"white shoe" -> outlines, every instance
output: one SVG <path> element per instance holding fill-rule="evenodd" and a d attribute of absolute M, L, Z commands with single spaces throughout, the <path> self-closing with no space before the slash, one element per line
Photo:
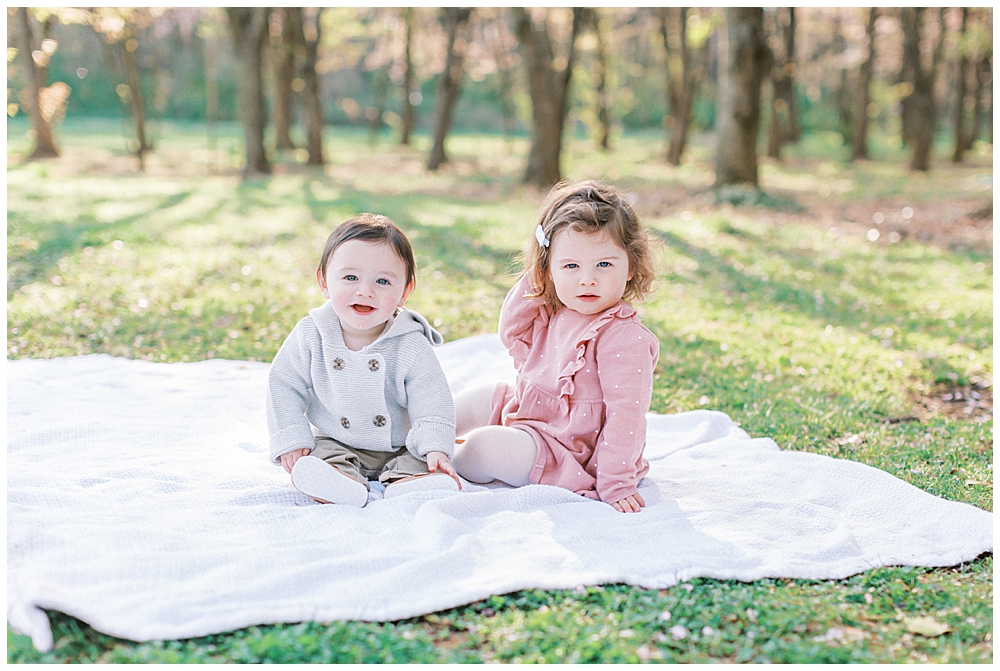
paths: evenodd
<path fill-rule="evenodd" d="M 368 490 L 365 485 L 342 473 L 321 459 L 311 456 L 303 456 L 296 461 L 291 473 L 292 483 L 301 492 L 320 502 L 364 507 L 368 499 Z"/>
<path fill-rule="evenodd" d="M 459 490 L 458 484 L 450 475 L 434 473 L 417 477 L 412 479 L 394 482 L 386 487 L 384 497 L 386 499 L 415 492 L 426 491 L 447 491 L 456 494 Z"/>

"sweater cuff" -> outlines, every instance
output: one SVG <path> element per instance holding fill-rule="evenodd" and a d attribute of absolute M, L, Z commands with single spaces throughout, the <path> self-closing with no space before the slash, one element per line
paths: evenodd
<path fill-rule="evenodd" d="M 636 486 L 628 486 L 626 487 L 615 487 L 606 492 L 601 495 L 601 500 L 606 503 L 611 504 L 639 493 Z"/>
<path fill-rule="evenodd" d="M 310 427 L 291 426 L 281 430 L 272 435 L 270 442 L 270 459 L 272 463 L 280 463 L 280 456 L 295 449 L 304 448 L 314 449 L 315 440 Z"/>
<path fill-rule="evenodd" d="M 455 427 L 448 423 L 424 420 L 412 426 L 406 437 L 406 447 L 412 454 L 426 460 L 426 455 L 432 451 L 439 451 L 445 453 L 450 461 L 454 450 L 455 438 Z"/>

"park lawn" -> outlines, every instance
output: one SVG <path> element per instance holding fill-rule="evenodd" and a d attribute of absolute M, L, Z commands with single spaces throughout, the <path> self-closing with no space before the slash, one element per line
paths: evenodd
<path fill-rule="evenodd" d="M 762 163 L 763 192 L 705 190 L 713 178 L 708 145 L 697 137 L 684 167 L 665 166 L 661 137 L 651 134 L 620 138 L 614 153 L 597 153 L 585 138 L 570 142 L 564 165 L 570 179 L 603 178 L 630 189 L 659 249 L 660 282 L 641 313 L 662 344 L 652 408 L 659 413 L 708 408 L 726 411 L 753 436 L 771 436 L 783 447 L 869 463 L 933 494 L 992 510 L 992 220 L 969 215 L 992 201 L 992 151 L 981 143 L 962 167 L 945 162 L 945 146 L 931 175 L 910 175 L 904 154 L 887 142 L 875 161 L 851 166 L 831 136 L 806 137 L 781 163 Z M 219 358 L 270 361 L 293 324 L 321 300 L 312 274 L 323 242 L 333 226 L 361 210 L 385 213 L 407 230 L 417 255 L 419 285 L 407 305 L 426 315 L 448 340 L 492 331 L 544 194 L 519 184 L 527 140 L 459 135 L 450 140 L 451 165 L 436 175 L 423 171 L 429 140 L 421 135 L 410 149 L 348 129 L 328 132 L 326 171 L 308 171 L 294 151 L 280 157 L 272 178 L 241 183 L 239 135 L 232 126 L 218 126 L 210 143 L 205 126 L 156 124 L 157 147 L 142 176 L 124 150 L 120 122 L 67 122 L 59 136 L 63 159 L 24 164 L 26 125 L 8 122 L 7 358 L 46 358 L 99 352 L 166 363 Z M 992 662 L 992 554 L 945 569 L 879 568 L 841 581 L 765 580 L 749 583 L 700 579 L 659 591 L 620 585 L 507 594 L 435 614 L 394 623 L 307 623 L 256 627 L 184 641 L 137 643 L 111 638 L 70 617 L 52 612 L 55 650 L 41 655 L 8 627 L 8 662 L 295 662 L 573 661 Z"/>

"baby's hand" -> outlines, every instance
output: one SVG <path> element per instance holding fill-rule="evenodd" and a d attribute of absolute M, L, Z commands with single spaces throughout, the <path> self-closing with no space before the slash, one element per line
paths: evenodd
<path fill-rule="evenodd" d="M 430 451 L 426 456 L 428 471 L 432 473 L 440 471 L 451 476 L 458 484 L 460 490 L 462 486 L 456 471 L 445 453 L 438 451 Z"/>
<path fill-rule="evenodd" d="M 645 502 L 640 494 L 635 494 L 610 504 L 610 505 L 620 512 L 626 513 L 631 512 L 640 512 L 641 508 L 645 506 Z"/>
<path fill-rule="evenodd" d="M 292 468 L 297 460 L 303 456 L 308 455 L 312 450 L 308 448 L 300 448 L 281 455 L 280 459 L 285 471 L 291 474 Z"/>

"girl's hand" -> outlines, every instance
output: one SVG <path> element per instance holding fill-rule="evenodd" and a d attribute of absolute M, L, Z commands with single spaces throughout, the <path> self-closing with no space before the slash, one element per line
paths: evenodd
<path fill-rule="evenodd" d="M 453 478 L 461 490 L 462 486 L 456 471 L 445 453 L 438 451 L 432 451 L 426 454 L 426 460 L 429 472 L 433 473 L 439 471 L 449 475 Z"/>
<path fill-rule="evenodd" d="M 284 454 L 280 455 L 281 464 L 286 471 L 290 474 L 295 463 L 298 459 L 309 454 L 312 450 L 308 448 L 300 448 Z"/>
<path fill-rule="evenodd" d="M 620 512 L 626 513 L 633 512 L 640 512 L 641 508 L 645 506 L 645 502 L 640 494 L 637 493 L 610 504 L 613 507 Z"/>

